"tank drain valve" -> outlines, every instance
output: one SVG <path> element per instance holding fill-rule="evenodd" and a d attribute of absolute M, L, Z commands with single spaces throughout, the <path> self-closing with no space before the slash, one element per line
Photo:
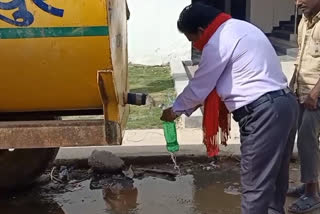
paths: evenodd
<path fill-rule="evenodd" d="M 142 106 L 140 105 L 146 105 L 146 101 L 147 101 L 148 94 L 140 93 L 128 93 L 127 96 L 127 104 Z"/>

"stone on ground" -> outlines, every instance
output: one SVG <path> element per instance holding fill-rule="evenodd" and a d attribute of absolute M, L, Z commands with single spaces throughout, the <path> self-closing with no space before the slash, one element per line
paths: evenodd
<path fill-rule="evenodd" d="M 103 172 L 107 173 L 112 172 L 117 172 L 122 170 L 124 166 L 124 161 L 115 155 L 110 152 L 106 151 L 100 151 L 94 150 L 88 160 L 88 163 L 89 165 L 94 171 L 99 172 Z"/>

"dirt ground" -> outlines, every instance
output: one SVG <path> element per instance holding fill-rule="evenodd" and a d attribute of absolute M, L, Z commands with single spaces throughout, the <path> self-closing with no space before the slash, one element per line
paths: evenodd
<path fill-rule="evenodd" d="M 134 165 L 121 172 L 112 174 L 97 174 L 89 169 L 79 169 L 71 166 L 65 167 L 57 166 L 46 173 L 33 188 L 22 192 L 4 196 L 0 201 L 1 214 L 124 214 L 194 214 L 236 214 L 240 213 L 240 195 L 241 190 L 239 178 L 239 162 L 233 159 L 222 159 L 217 162 L 210 161 L 198 162 L 190 160 L 179 163 L 180 171 L 174 168 L 172 163 L 160 164 Z M 297 163 L 291 163 L 291 185 L 298 185 L 299 171 Z M 288 197 L 288 204 L 294 200 Z"/>

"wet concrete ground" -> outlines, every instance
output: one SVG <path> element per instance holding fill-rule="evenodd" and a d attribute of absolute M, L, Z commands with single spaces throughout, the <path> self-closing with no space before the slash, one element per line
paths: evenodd
<path fill-rule="evenodd" d="M 186 162 L 180 163 L 181 171 L 181 175 L 176 177 L 164 174 L 150 173 L 141 174 L 132 180 L 120 175 L 112 176 L 100 176 L 85 180 L 89 170 L 77 170 L 78 180 L 71 180 L 68 185 L 57 184 L 51 181 L 41 185 L 23 193 L 12 195 L 0 200 L 0 206 L 1 214 L 117 214 L 195 214 L 236 214 L 240 213 L 240 200 L 239 167 L 237 162 L 227 160 L 217 163 L 218 167 L 209 162 L 205 163 Z M 292 164 L 291 169 L 291 185 L 297 185 L 299 172 L 296 164 Z M 172 164 L 163 164 L 161 165 L 145 165 L 140 167 L 172 171 Z M 288 203 L 292 202 L 293 199 L 289 199 Z"/>

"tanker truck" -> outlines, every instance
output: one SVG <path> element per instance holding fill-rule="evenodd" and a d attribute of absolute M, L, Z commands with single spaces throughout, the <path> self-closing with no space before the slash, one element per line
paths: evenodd
<path fill-rule="evenodd" d="M 128 73 L 127 32 L 127 20 L 129 13 L 125 0 L 8 0 L 0 2 L 0 66 L 0 189 L 15 189 L 24 187 L 31 184 L 48 166 L 55 158 L 60 147 L 77 147 L 90 146 L 121 145 L 122 140 L 129 112 L 129 104 L 142 103 L 137 99 L 129 99 Z"/>

